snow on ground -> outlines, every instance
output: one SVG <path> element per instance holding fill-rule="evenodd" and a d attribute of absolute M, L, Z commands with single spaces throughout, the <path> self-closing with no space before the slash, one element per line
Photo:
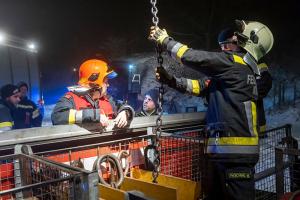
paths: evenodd
<path fill-rule="evenodd" d="M 266 111 L 267 129 L 269 129 L 281 126 L 287 124 L 292 124 L 292 130 L 293 136 L 294 136 L 299 139 L 300 139 L 300 100 L 297 100 L 295 106 L 282 106 L 282 108 L 275 109 L 270 111 Z"/>
<path fill-rule="evenodd" d="M 269 114 L 267 116 L 267 123 L 269 128 L 272 128 L 280 126 L 286 124 L 290 123 L 291 124 L 299 122 L 300 118 L 299 113 L 300 115 L 299 108 L 293 107 L 289 107 L 284 110 L 279 110 L 273 111 Z"/>

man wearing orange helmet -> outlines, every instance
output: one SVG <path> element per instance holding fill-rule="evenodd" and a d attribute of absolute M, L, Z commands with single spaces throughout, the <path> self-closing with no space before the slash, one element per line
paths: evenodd
<path fill-rule="evenodd" d="M 107 127 L 109 119 L 114 119 L 116 126 L 119 128 L 125 127 L 135 114 L 133 108 L 128 105 L 123 105 L 118 108 L 117 107 L 112 99 L 107 93 L 107 89 L 109 86 L 108 79 L 116 78 L 117 74 L 111 69 L 110 70 L 107 63 L 101 60 L 95 59 L 85 61 L 80 67 L 79 72 L 79 81 L 77 86 L 68 87 L 69 92 L 66 93 L 57 103 L 52 113 L 51 117 L 53 125 L 66 124 L 77 124 L 94 122 L 95 123 L 101 123 L 102 126 Z"/>

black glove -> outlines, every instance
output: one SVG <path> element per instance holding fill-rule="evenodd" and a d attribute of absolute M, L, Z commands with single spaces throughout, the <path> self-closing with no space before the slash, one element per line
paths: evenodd
<path fill-rule="evenodd" d="M 175 77 L 169 74 L 165 69 L 166 68 L 161 67 L 157 67 L 156 70 L 156 79 L 161 83 L 166 84 L 170 87 L 175 88 L 176 86 L 176 81 Z"/>

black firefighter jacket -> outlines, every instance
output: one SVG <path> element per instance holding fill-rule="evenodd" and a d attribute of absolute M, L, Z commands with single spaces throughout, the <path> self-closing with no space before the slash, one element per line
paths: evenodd
<path fill-rule="evenodd" d="M 13 111 L 16 109 L 15 106 L 12 105 L 7 102 L 0 99 L 0 132 L 5 131 L 6 131 L 10 130 L 14 128 Z"/>
<path fill-rule="evenodd" d="M 35 127 L 39 127 L 42 125 L 42 121 L 43 117 L 41 114 L 39 109 L 35 103 L 26 97 L 23 97 L 17 106 L 17 108 L 14 112 L 14 128 L 17 129 L 28 128 Z"/>
<path fill-rule="evenodd" d="M 195 95 L 201 96 L 205 95 L 208 101 L 208 107 L 206 117 L 207 126 L 206 127 L 208 138 L 206 153 L 213 159 L 226 162 L 257 162 L 259 150 L 258 143 L 258 136 L 257 113 L 256 103 L 257 97 L 257 88 L 255 76 L 251 68 L 244 62 L 243 58 L 244 54 L 229 51 L 225 52 L 212 52 L 190 49 L 186 46 L 167 37 L 164 41 L 163 46 L 171 56 L 192 69 L 200 71 L 210 78 L 209 84 L 205 84 L 205 80 L 198 80 L 185 79 L 187 82 L 180 82 L 181 87 L 186 87 L 188 92 Z"/>

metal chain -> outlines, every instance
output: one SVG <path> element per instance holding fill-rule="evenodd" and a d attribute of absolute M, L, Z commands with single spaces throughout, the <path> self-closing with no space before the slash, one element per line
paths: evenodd
<path fill-rule="evenodd" d="M 154 140 L 155 151 L 154 152 L 154 169 L 152 174 L 153 178 L 153 183 L 157 183 L 157 179 L 160 171 L 160 139 L 162 131 L 161 129 L 162 123 L 163 106 L 163 102 L 164 88 L 162 83 L 159 88 L 159 98 L 158 107 L 157 112 L 158 110 L 158 116 L 156 120 L 156 127 L 154 131 L 154 132 L 156 136 Z M 162 51 L 163 50 L 159 47 L 156 48 L 157 52 L 157 61 L 159 65 L 158 67 L 164 67 L 162 66 L 163 62 L 163 58 L 161 55 Z"/>
<path fill-rule="evenodd" d="M 151 11 L 153 16 L 152 21 L 155 26 L 157 26 L 159 22 L 159 18 L 157 17 L 158 9 L 156 6 L 157 0 L 150 0 L 150 2 L 152 5 Z"/>
<path fill-rule="evenodd" d="M 162 121 L 163 107 L 162 109 L 163 102 L 164 88 L 162 83 L 159 89 L 159 93 L 158 112 L 158 116 L 156 120 L 156 127 L 154 131 L 155 135 L 155 138 L 153 139 L 154 151 L 154 160 L 153 162 L 154 168 L 152 173 L 153 183 L 157 183 L 157 179 L 160 171 L 160 145 L 161 129 Z M 157 0 L 149 0 L 152 5 L 151 11 L 153 16 L 152 21 L 155 26 L 157 26 L 159 21 L 159 19 L 157 16 L 158 10 L 156 6 Z M 156 48 L 157 56 L 158 68 L 163 67 L 162 65 L 163 63 L 162 50 L 161 46 L 157 45 Z"/>

